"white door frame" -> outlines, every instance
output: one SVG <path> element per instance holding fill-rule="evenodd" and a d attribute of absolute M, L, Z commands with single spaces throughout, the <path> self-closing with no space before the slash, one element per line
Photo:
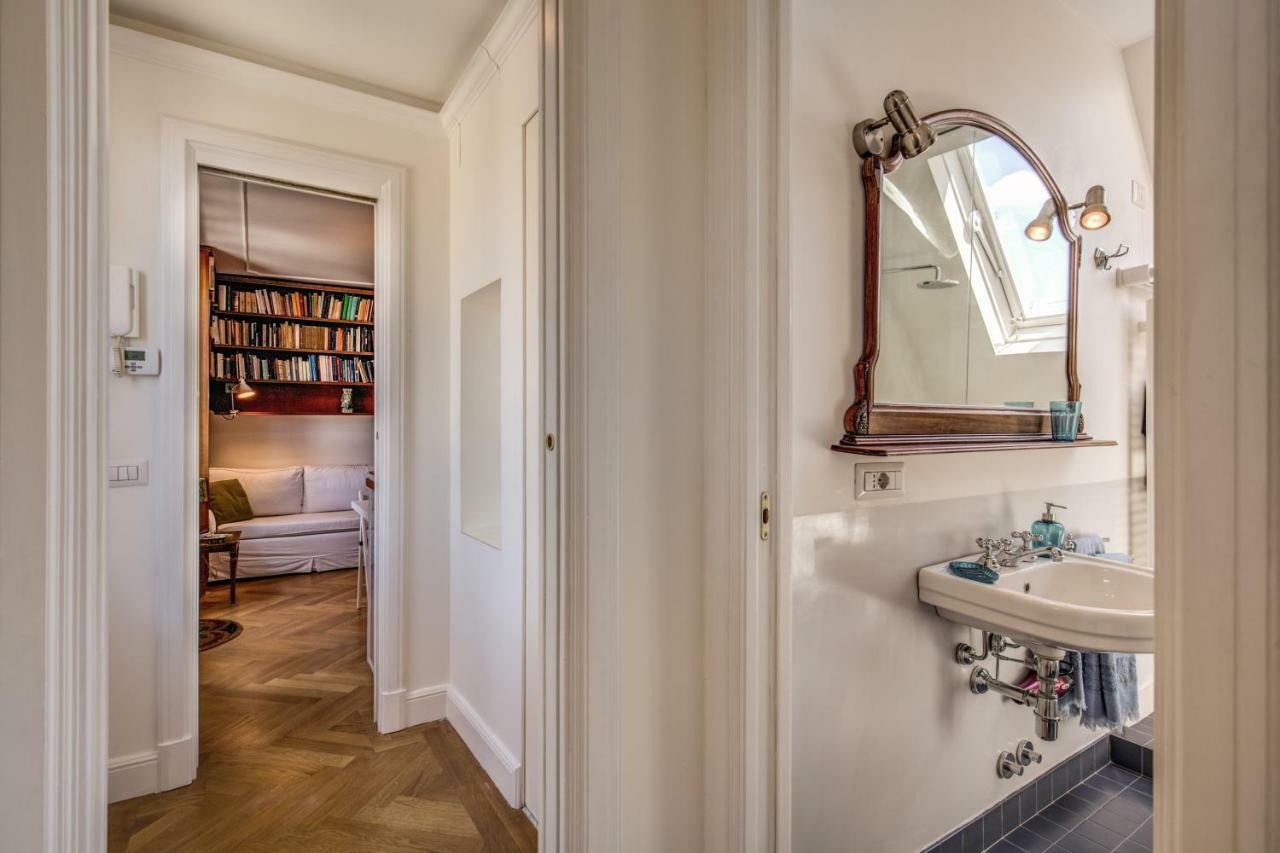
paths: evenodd
<path fill-rule="evenodd" d="M 402 590 L 403 471 L 403 201 L 406 173 L 399 167 L 242 132 L 166 117 L 162 124 L 161 205 L 161 344 L 167 360 L 160 377 L 154 499 L 157 582 L 157 705 L 159 789 L 166 790 L 192 782 L 198 759 L 198 461 L 199 421 L 200 345 L 198 286 L 199 227 L 197 170 L 202 165 L 375 199 L 375 312 L 378 317 L 378 380 L 375 386 L 375 469 L 378 473 L 378 523 L 375 527 L 375 558 L 372 614 L 375 621 L 375 708 L 379 732 L 395 731 L 405 726 Z"/>
<path fill-rule="evenodd" d="M 1280 74 L 1280 11 L 1273 0 L 1159 0 L 1155 54 L 1157 95 L 1155 348 L 1156 670 L 1157 741 L 1155 842 L 1159 851 L 1280 850 Z M 1203 477 L 1205 459 L 1212 459 L 1214 477 Z"/>
<path fill-rule="evenodd" d="M 46 406 L 47 430 L 45 529 L 45 683 L 43 731 L 28 734 L 43 739 L 44 767 L 35 774 L 43 793 L 43 850 L 47 853 L 90 851 L 106 848 L 107 753 L 105 535 L 106 319 L 104 292 L 107 273 L 105 82 L 107 9 L 105 0 L 46 0 L 46 63 L 31 79 L 47 78 L 47 316 L 45 365 L 48 396 L 27 403 Z"/>
<path fill-rule="evenodd" d="M 705 557 L 706 779 L 705 850 L 721 853 L 774 851 L 783 830 L 779 806 L 786 800 L 785 739 L 779 737 L 783 707 L 779 685 L 785 659 L 780 653 L 782 599 L 790 538 L 789 453 L 789 358 L 787 332 L 785 227 L 786 169 L 781 157 L 786 144 L 785 0 L 710 0 L 708 11 L 708 208 L 706 270 L 706 324 Z M 763 494 L 769 495 L 768 539 L 763 536 Z"/>

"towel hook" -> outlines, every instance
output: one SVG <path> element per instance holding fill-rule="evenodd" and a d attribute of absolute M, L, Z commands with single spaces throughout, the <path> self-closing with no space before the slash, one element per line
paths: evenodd
<path fill-rule="evenodd" d="M 1111 270 L 1111 261 L 1117 258 L 1122 257 L 1128 254 L 1130 250 L 1125 244 L 1121 243 L 1115 252 L 1111 253 L 1106 252 L 1100 248 L 1095 249 L 1094 256 L 1095 267 L 1099 269 L 1108 271 Z"/>

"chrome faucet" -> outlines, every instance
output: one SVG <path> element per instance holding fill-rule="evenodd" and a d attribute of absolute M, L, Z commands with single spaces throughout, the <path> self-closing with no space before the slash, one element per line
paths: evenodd
<path fill-rule="evenodd" d="M 979 537 L 975 542 L 983 552 L 980 563 L 987 568 L 995 571 L 1014 568 L 1023 563 L 1030 562 L 1041 556 L 1048 556 L 1055 562 L 1062 562 L 1064 551 L 1073 551 L 1076 543 L 1068 538 L 1064 540 L 1061 546 L 1051 546 L 1033 547 L 1035 536 L 1028 531 L 1013 531 L 1009 538 L 998 539 L 985 537 Z"/>

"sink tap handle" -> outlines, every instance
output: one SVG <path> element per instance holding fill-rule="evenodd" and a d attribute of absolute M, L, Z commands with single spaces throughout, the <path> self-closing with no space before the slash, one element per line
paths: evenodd
<path fill-rule="evenodd" d="M 975 540 L 978 547 L 983 550 L 982 564 L 988 568 L 993 569 L 997 566 L 995 555 L 999 553 L 1002 549 L 1000 541 L 996 539 L 985 537 L 979 537 Z"/>
<path fill-rule="evenodd" d="M 1029 531 L 1014 531 L 1010 534 L 1012 538 L 1020 540 L 1022 544 L 1022 550 L 1027 551 L 1032 549 L 1035 536 Z"/>

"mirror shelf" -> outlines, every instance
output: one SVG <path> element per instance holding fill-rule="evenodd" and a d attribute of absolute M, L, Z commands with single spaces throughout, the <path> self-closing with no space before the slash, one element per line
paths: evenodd
<path fill-rule="evenodd" d="M 1048 410 L 1051 400 L 1081 400 L 1077 371 L 1077 307 L 1081 241 L 1073 226 L 1065 196 L 1035 152 L 1003 121 L 978 111 L 955 108 L 923 117 L 937 140 L 908 159 L 895 141 L 886 154 L 863 153 L 861 180 L 865 198 L 863 348 L 853 372 L 854 397 L 844 416 L 844 434 L 833 451 L 879 456 L 1115 445 L 1086 434 L 1082 415 L 1077 441 L 1053 441 Z"/>

